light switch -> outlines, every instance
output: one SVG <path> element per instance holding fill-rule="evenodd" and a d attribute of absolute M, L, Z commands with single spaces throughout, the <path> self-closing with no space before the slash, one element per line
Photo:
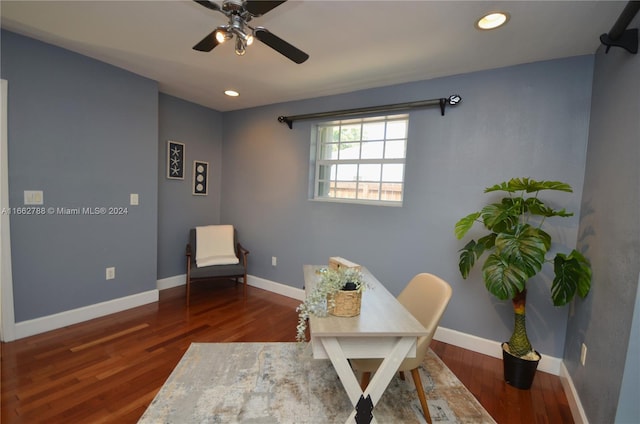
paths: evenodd
<path fill-rule="evenodd" d="M 25 190 L 24 193 L 24 205 L 43 205 L 43 191 L 39 190 L 38 191 L 30 190 Z"/>
<path fill-rule="evenodd" d="M 130 194 L 130 205 L 139 205 L 139 196 L 137 193 L 134 193 Z"/>

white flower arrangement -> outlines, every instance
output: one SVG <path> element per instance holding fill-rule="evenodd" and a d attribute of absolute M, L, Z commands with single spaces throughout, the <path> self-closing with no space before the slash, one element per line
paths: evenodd
<path fill-rule="evenodd" d="M 356 268 L 342 268 L 338 269 L 322 268 L 316 272 L 321 273 L 321 279 L 310 293 L 306 297 L 303 303 L 298 306 L 296 310 L 299 315 L 296 338 L 298 342 L 304 342 L 307 325 L 307 321 L 311 314 L 320 317 L 325 317 L 331 309 L 335 306 L 333 297 L 327 300 L 328 295 L 334 294 L 342 290 L 351 290 L 361 292 L 366 288 L 366 283 L 361 272 Z"/>

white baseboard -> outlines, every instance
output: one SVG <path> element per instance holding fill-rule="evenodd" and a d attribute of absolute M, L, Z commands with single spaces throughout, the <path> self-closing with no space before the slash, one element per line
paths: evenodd
<path fill-rule="evenodd" d="M 568 401 L 569 405 L 575 424 L 587 424 L 589 423 L 577 392 L 572 379 L 564 363 L 562 362 L 560 376 L 563 388 Z"/>
<path fill-rule="evenodd" d="M 258 277 L 248 275 L 248 279 L 247 283 L 252 286 L 276 293 L 285 296 L 302 301 L 304 300 L 304 290 L 300 288 L 297 288 Z"/>
<path fill-rule="evenodd" d="M 163 290 L 187 284 L 186 283 L 186 274 L 178 275 L 158 280 L 157 281 L 157 290 Z"/>
<path fill-rule="evenodd" d="M 89 320 L 114 313 L 140 306 L 157 301 L 159 295 L 158 290 L 151 290 L 146 292 L 140 293 L 87 306 L 51 315 L 17 323 L 15 324 L 15 333 L 16 339 L 27 337 Z"/>

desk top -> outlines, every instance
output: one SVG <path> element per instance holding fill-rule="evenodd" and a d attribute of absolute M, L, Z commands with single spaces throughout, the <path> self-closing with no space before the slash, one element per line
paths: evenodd
<path fill-rule="evenodd" d="M 310 332 L 312 337 L 377 337 L 400 336 L 427 336 L 427 331 L 366 268 L 362 267 L 361 271 L 368 287 L 362 294 L 361 314 L 354 317 L 337 317 L 330 315 L 326 317 L 317 317 L 312 314 L 309 319 Z M 316 271 L 324 266 L 317 265 L 304 265 L 305 291 L 310 292 L 320 279 L 320 275 Z"/>

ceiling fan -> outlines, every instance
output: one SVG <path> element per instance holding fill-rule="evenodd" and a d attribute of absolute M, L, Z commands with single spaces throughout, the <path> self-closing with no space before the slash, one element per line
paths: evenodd
<path fill-rule="evenodd" d="M 300 64 L 308 59 L 309 55 L 275 35 L 265 28 L 259 26 L 254 28 L 247 23 L 253 19 L 263 15 L 286 1 L 240 0 L 223 0 L 221 5 L 213 1 L 207 0 L 193 0 L 206 8 L 220 12 L 228 17 L 228 24 L 219 26 L 193 47 L 196 51 L 209 52 L 218 45 L 236 36 L 235 43 L 235 53 L 241 56 L 245 54 L 247 46 L 252 44 L 255 38 L 277 51 L 294 62 Z M 247 34 L 246 27 L 252 32 Z"/>

